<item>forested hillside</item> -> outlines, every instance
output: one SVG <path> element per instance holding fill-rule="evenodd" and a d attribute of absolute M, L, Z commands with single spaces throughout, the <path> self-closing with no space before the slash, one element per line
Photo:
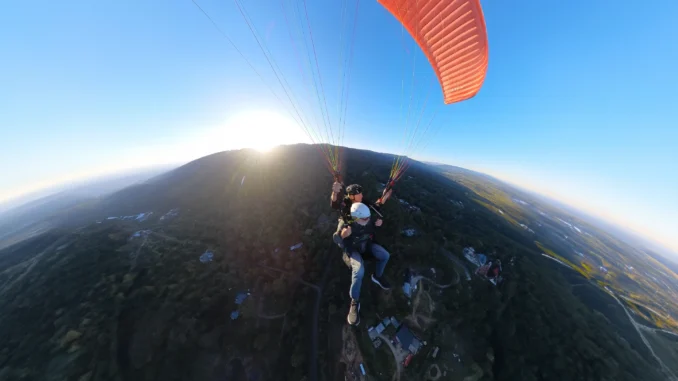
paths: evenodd
<path fill-rule="evenodd" d="M 427 165 L 415 163 L 396 186 L 395 195 L 383 208 L 384 224 L 376 238 L 392 253 L 386 273 L 394 288 L 386 293 L 364 278 L 360 327 L 347 327 L 349 271 L 330 238 L 338 220 L 328 205 L 332 180 L 313 146 L 281 146 L 266 154 L 247 150 L 223 152 L 197 160 L 144 184 L 130 187 L 101 201 L 69 210 L 73 217 L 65 228 L 0 251 L 0 380 L 338 380 L 351 379 L 384 380 L 664 380 L 668 378 L 620 310 L 596 311 L 584 299 L 597 300 L 596 304 L 616 305 L 615 299 L 596 288 L 571 287 L 573 277 L 588 285 L 585 277 L 543 257 L 535 239 L 484 203 L 470 186 Z M 388 316 L 395 316 L 427 343 L 406 368 L 396 361 L 386 345 L 374 349 L 366 330 Z M 345 182 L 362 184 L 368 198 L 377 198 L 381 184 L 387 180 L 393 156 L 366 151 L 343 149 Z M 460 253 L 468 246 L 504 262 L 503 281 L 496 286 L 476 275 Z M 411 270 L 428 278 L 410 300 L 401 291 L 404 272 Z M 403 229 L 415 229 L 414 236 L 403 235 Z M 433 347 L 440 347 L 436 357 L 431 354 Z M 672 342 L 661 337 L 662 346 Z"/>

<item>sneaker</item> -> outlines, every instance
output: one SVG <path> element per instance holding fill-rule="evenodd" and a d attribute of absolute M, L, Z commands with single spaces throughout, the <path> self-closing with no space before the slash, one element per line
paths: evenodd
<path fill-rule="evenodd" d="M 373 273 L 371 277 L 371 278 L 373 282 L 380 286 L 381 288 L 385 290 L 389 290 L 391 287 L 387 280 L 382 276 L 383 277 L 376 277 Z"/>
<path fill-rule="evenodd" d="M 347 322 L 351 325 L 358 326 L 360 321 L 359 312 L 360 308 L 360 304 L 358 301 L 352 300 L 347 318 Z"/>

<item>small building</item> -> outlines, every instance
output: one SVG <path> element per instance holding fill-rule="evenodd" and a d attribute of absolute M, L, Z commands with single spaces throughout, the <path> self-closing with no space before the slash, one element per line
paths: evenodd
<path fill-rule="evenodd" d="M 464 206 L 463 202 L 451 199 L 449 201 L 456 206 L 462 209 L 464 208 Z"/>
<path fill-rule="evenodd" d="M 409 268 L 405 270 L 404 277 L 404 283 L 402 287 L 403 292 L 404 294 L 407 298 L 411 298 L 413 288 L 411 283 L 412 275 Z"/>
<path fill-rule="evenodd" d="M 521 223 L 520 226 L 524 229 L 532 233 L 533 233 L 535 232 L 526 225 Z"/>
<path fill-rule="evenodd" d="M 137 215 L 134 219 L 135 219 L 138 221 L 142 222 L 148 219 L 153 213 L 154 212 L 144 212 L 146 213 L 141 213 Z"/>
<path fill-rule="evenodd" d="M 368 335 L 372 341 L 373 341 L 378 338 L 379 333 L 376 331 L 374 327 L 370 327 L 368 330 Z"/>
<path fill-rule="evenodd" d="M 383 319 L 382 323 L 385 328 L 387 328 L 391 322 L 391 320 L 387 317 Z"/>
<path fill-rule="evenodd" d="M 383 343 L 380 337 L 379 336 L 380 332 L 377 331 L 379 330 L 374 328 L 376 327 L 370 327 L 368 330 L 368 335 L 375 349 L 380 347 Z M 381 326 L 381 325 L 382 324 L 378 325 Z"/>
<path fill-rule="evenodd" d="M 481 276 L 488 280 L 495 285 L 499 284 L 503 279 L 501 275 L 502 271 L 501 261 L 497 259 L 498 260 L 491 261 L 478 268 L 476 271 L 476 274 Z"/>
<path fill-rule="evenodd" d="M 412 237 L 416 234 L 416 230 L 412 228 L 408 228 L 410 229 L 404 229 L 402 232 L 402 234 L 408 237 Z"/>
<path fill-rule="evenodd" d="M 405 283 L 402 288 L 404 293 L 408 299 L 411 298 L 413 291 L 416 291 L 417 287 L 417 286 L 415 283 L 414 285 L 411 283 Z"/>
<path fill-rule="evenodd" d="M 383 324 L 381 323 L 379 323 L 376 327 L 375 329 L 378 334 L 381 334 L 384 330 L 385 328 Z"/>
<path fill-rule="evenodd" d="M 399 328 L 400 324 L 395 318 L 396 317 L 392 317 L 390 318 L 391 322 L 391 323 L 396 329 Z"/>
<path fill-rule="evenodd" d="M 201 263 L 207 263 L 212 262 L 214 254 L 210 251 L 205 251 L 199 258 L 199 259 Z"/>
<path fill-rule="evenodd" d="M 478 275 L 482 276 L 486 276 L 487 273 L 490 267 L 491 263 L 488 263 L 478 268 L 475 273 Z"/>
<path fill-rule="evenodd" d="M 251 293 L 242 292 L 237 295 L 236 294 L 235 303 L 238 305 L 242 304 L 248 296 Z"/>
<path fill-rule="evenodd" d="M 462 252 L 465 258 L 470 262 L 476 265 L 477 266 L 479 266 L 478 261 L 475 254 L 475 249 L 472 247 L 465 247 Z"/>
<path fill-rule="evenodd" d="M 412 332 L 410 330 L 406 325 L 402 325 L 396 333 L 396 341 L 400 344 L 403 349 L 408 351 L 412 354 L 417 354 L 422 346 L 422 341 Z"/>
<path fill-rule="evenodd" d="M 177 216 L 179 211 L 179 208 L 176 208 L 172 209 L 160 218 L 160 221 L 164 221 L 164 220 L 172 218 Z"/>

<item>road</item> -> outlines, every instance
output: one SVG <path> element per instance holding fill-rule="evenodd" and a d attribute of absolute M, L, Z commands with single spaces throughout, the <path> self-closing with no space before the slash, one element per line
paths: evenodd
<path fill-rule="evenodd" d="M 674 336 L 678 338 L 678 334 L 670 331 L 657 328 L 649 327 L 639 323 L 638 326 L 640 328 L 644 330 L 649 331 L 655 333 L 661 332 L 667 334 Z"/>
<path fill-rule="evenodd" d="M 627 297 L 623 295 L 619 295 L 619 297 L 624 299 L 630 302 L 641 306 L 647 309 L 652 312 L 658 316 L 660 316 L 668 319 L 671 317 L 667 314 L 662 312 L 659 312 L 654 309 L 653 308 L 642 303 Z"/>
<path fill-rule="evenodd" d="M 419 275 L 413 277 L 411 283 L 413 284 L 417 284 L 421 281 L 424 280 L 430 283 L 435 287 L 442 289 L 445 289 L 455 285 L 459 283 L 460 279 L 460 278 L 459 274 L 455 272 L 457 275 L 456 279 L 450 283 L 445 285 L 438 284 L 433 281 L 432 279 Z"/>
<path fill-rule="evenodd" d="M 148 235 L 145 235 L 142 243 L 136 251 L 132 257 L 130 261 L 130 267 L 132 270 L 136 268 L 137 261 L 138 257 L 141 252 L 141 251 L 145 246 L 148 240 Z"/>
<path fill-rule="evenodd" d="M 259 266 L 261 267 L 269 270 L 278 272 L 289 275 L 292 279 L 305 285 L 313 289 L 317 292 L 321 291 L 320 287 L 304 280 L 295 274 L 289 271 L 265 265 L 260 264 Z"/>
<path fill-rule="evenodd" d="M 268 320 L 273 320 L 282 318 L 286 316 L 287 312 L 286 312 L 284 313 L 283 313 L 275 315 L 268 315 L 260 313 L 256 316 L 259 318 L 265 319 Z"/>
<path fill-rule="evenodd" d="M 259 266 L 266 269 L 286 274 L 297 281 L 308 287 L 312 288 L 316 293 L 315 303 L 313 309 L 312 318 L 312 322 L 310 327 L 311 331 L 311 346 L 309 354 L 309 381 L 317 381 L 318 377 L 318 335 L 319 313 L 324 287 L 327 281 L 335 256 L 330 251 L 321 280 L 320 285 L 316 285 L 308 282 L 302 279 L 294 273 L 284 270 L 260 264 Z"/>
<path fill-rule="evenodd" d="M 661 367 L 663 372 L 667 375 L 669 380 L 678 381 L 678 379 L 673 373 L 656 354 L 653 349 L 651 345 L 646 338 L 642 332 L 643 328 L 649 328 L 637 323 L 623 303 L 619 299 L 615 294 L 610 292 L 610 294 L 624 310 L 633 326 L 637 331 L 643 342 Z"/>
<path fill-rule="evenodd" d="M 394 356 L 394 360 L 396 364 L 396 373 L 395 371 L 392 381 L 400 381 L 400 377 L 402 372 L 402 366 L 404 359 L 404 357 L 398 355 L 398 351 L 391 342 L 388 337 L 386 337 L 382 332 L 378 335 L 384 343 L 388 346 Z"/>
<path fill-rule="evenodd" d="M 442 250 L 443 253 L 446 257 L 464 270 L 467 282 L 471 280 L 471 276 L 468 270 L 463 262 L 462 262 L 457 258 L 450 252 L 446 250 Z"/>

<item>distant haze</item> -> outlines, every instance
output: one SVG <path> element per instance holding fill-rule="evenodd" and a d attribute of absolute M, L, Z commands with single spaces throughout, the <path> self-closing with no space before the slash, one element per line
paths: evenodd
<path fill-rule="evenodd" d="M 123 171 L 112 174 L 94 176 L 49 187 L 13 198 L 0 203 L 0 218 L 4 214 L 25 205 L 59 193 L 68 193 L 72 196 L 85 197 L 99 197 L 116 191 L 139 182 L 144 181 L 172 169 L 177 166 L 164 165 L 147 168 L 140 168 Z"/>
<path fill-rule="evenodd" d="M 558 192 L 553 192 L 543 186 L 537 186 L 516 180 L 509 177 L 504 174 L 497 174 L 490 171 L 477 170 L 478 174 L 489 174 L 497 180 L 523 190 L 552 205 L 568 213 L 583 219 L 595 225 L 631 245 L 643 249 L 656 251 L 675 262 L 678 263 L 678 247 L 667 242 L 658 240 L 650 234 L 640 232 L 610 216 L 602 214 L 595 208 L 585 205 L 580 205 L 570 197 L 566 197 Z M 425 163 L 436 166 L 447 166 L 448 164 L 441 163 L 433 161 L 425 161 Z"/>
<path fill-rule="evenodd" d="M 569 197 L 560 190 L 554 192 L 552 181 L 545 181 L 541 184 L 536 184 L 520 174 L 499 172 L 486 168 L 477 168 L 472 165 L 465 166 L 481 173 L 485 173 L 513 185 L 545 197 L 553 203 L 563 203 L 558 206 L 578 215 L 584 216 L 601 227 L 632 245 L 656 251 L 678 261 L 678 245 L 670 241 L 671 237 L 658 238 L 656 232 L 648 232 L 649 226 L 637 227 L 643 223 L 638 221 L 633 224 L 604 212 L 589 203 L 583 203 L 576 197 Z M 79 196 L 95 197 L 121 189 L 136 182 L 145 180 L 151 177 L 178 166 L 178 164 L 171 165 L 166 164 L 147 168 L 130 169 L 107 175 L 93 176 L 62 184 L 26 194 L 0 203 L 0 218 L 6 212 L 22 205 L 59 192 L 76 190 Z M 423 161 L 435 165 L 445 165 L 436 160 Z"/>

